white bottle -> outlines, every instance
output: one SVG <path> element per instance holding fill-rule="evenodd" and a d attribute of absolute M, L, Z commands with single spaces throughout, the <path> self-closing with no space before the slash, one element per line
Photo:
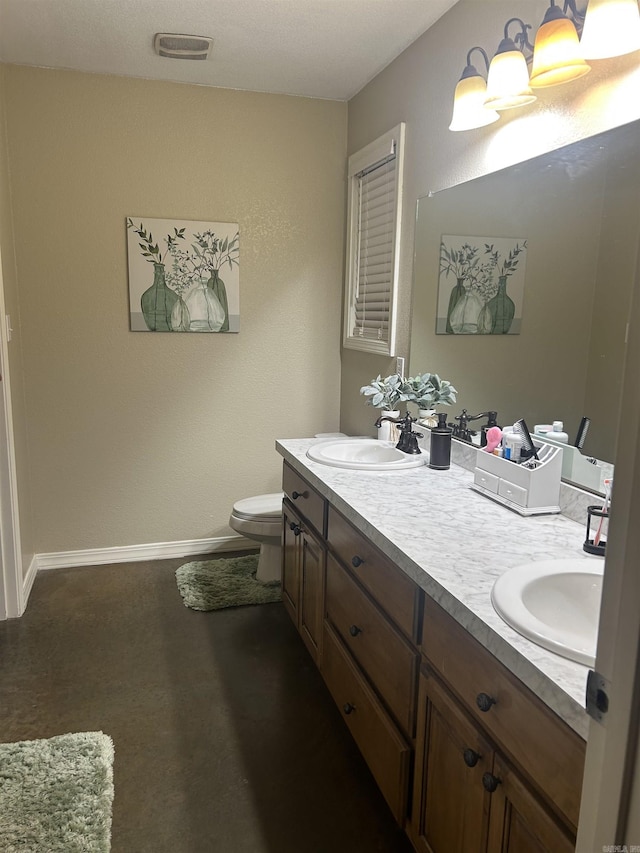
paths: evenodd
<path fill-rule="evenodd" d="M 568 443 L 569 438 L 567 433 L 563 431 L 563 421 L 554 421 L 552 426 L 552 430 L 549 434 L 550 438 L 556 441 L 564 443 Z"/>

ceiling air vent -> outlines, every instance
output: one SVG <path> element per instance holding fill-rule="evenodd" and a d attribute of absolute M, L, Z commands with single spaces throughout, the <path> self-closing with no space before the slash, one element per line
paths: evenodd
<path fill-rule="evenodd" d="M 162 57 L 176 59 L 203 60 L 208 59 L 213 45 L 213 39 L 208 37 L 167 33 L 156 33 L 154 39 L 154 48 L 156 53 Z"/>

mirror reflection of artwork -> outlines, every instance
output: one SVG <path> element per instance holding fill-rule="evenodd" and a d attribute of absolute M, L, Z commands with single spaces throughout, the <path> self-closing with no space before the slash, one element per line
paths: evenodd
<path fill-rule="evenodd" d="M 471 335 L 482 334 L 487 335 L 520 334 L 527 244 L 522 238 L 482 237 L 443 235 L 440 246 L 440 263 L 436 330 L 436 334 Z"/>
<path fill-rule="evenodd" d="M 161 332 L 239 332 L 239 232 L 237 223 L 219 223 L 127 217 L 130 312 L 131 330 Z"/>

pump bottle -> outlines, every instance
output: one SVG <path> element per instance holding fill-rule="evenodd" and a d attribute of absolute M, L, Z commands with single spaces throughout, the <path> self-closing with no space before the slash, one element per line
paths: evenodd
<path fill-rule="evenodd" d="M 438 422 L 437 426 L 431 429 L 429 467 L 438 470 L 446 470 L 450 468 L 451 446 L 452 430 L 447 425 L 447 413 L 438 413 Z"/>

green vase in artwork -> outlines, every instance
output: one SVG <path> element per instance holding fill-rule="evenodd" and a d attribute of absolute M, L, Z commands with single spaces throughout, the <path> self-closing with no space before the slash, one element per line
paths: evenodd
<path fill-rule="evenodd" d="M 446 328 L 446 334 L 454 334 L 454 331 L 451 325 L 451 316 L 453 311 L 460 299 L 462 299 L 465 295 L 464 278 L 458 278 L 456 284 L 452 290 L 450 295 L 447 313 Z"/>
<path fill-rule="evenodd" d="M 499 276 L 499 282 L 498 291 L 494 297 L 486 304 L 485 308 L 488 316 L 485 321 L 485 325 L 490 328 L 490 334 L 508 334 L 514 318 L 515 310 L 515 305 L 512 299 L 508 295 L 506 291 L 507 281 L 507 275 Z"/>
<path fill-rule="evenodd" d="M 225 314 L 225 318 L 221 326 L 217 331 L 224 332 L 229 330 L 229 321 L 228 302 L 225 284 L 219 276 L 219 270 L 213 270 L 211 276 L 208 281 L 207 286 L 211 289 L 218 300 Z"/>
<path fill-rule="evenodd" d="M 164 264 L 154 262 L 154 283 L 141 296 L 141 308 L 146 325 L 150 331 L 172 331 L 171 320 L 172 309 L 179 298 L 177 294 L 166 285 Z"/>

